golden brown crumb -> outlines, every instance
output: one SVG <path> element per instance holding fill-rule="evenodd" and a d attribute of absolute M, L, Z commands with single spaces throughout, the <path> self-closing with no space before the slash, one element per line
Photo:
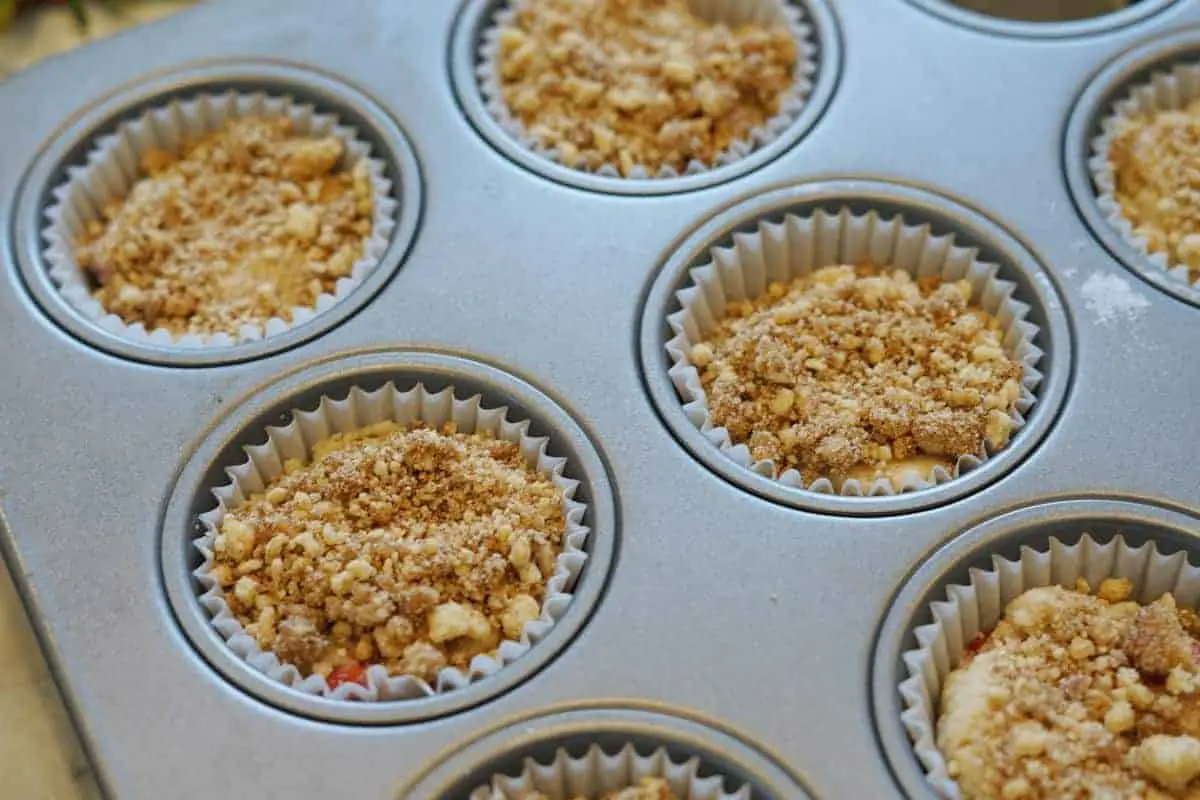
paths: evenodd
<path fill-rule="evenodd" d="M 971 287 L 966 281 L 948 283 L 935 279 L 913 280 L 907 272 L 866 266 L 827 266 L 789 284 L 771 284 L 767 295 L 752 302 L 731 303 L 715 334 L 692 347 L 689 359 L 699 370 L 713 424 L 725 427 L 735 443 L 745 443 L 756 460 L 772 459 L 778 471 L 797 468 L 806 483 L 825 476 L 838 483 L 849 477 L 870 477 L 889 466 L 919 459 L 949 466 L 960 456 L 1005 446 L 1012 430 L 1011 413 L 1019 397 L 1022 366 L 1004 351 L 998 321 L 970 302 Z"/>
<path fill-rule="evenodd" d="M 1189 800 L 1200 796 L 1200 714 L 1200 677 L 1197 673 L 1197 616 L 1177 606 L 1170 593 L 1145 606 L 1129 600 L 1133 584 L 1126 580 L 1106 580 L 1093 597 L 1082 580 L 1074 591 L 1058 587 L 1035 588 L 1020 595 L 1007 606 L 1003 620 L 945 681 L 937 730 L 938 745 L 966 800 L 1042 798 L 1076 799 L 1106 797 Z"/>
<path fill-rule="evenodd" d="M 667 781 L 657 778 L 646 777 L 640 780 L 637 785 L 628 788 L 607 793 L 596 800 L 679 800 L 669 787 Z M 539 792 L 531 792 L 520 796 L 517 800 L 549 800 L 548 796 Z M 583 797 L 577 797 L 572 800 L 588 800 Z"/>
<path fill-rule="evenodd" d="M 76 251 L 77 262 L 98 282 L 94 295 L 104 308 L 130 324 L 143 323 L 148 330 L 163 328 L 174 334 L 236 334 L 243 325 L 261 326 L 274 316 L 289 322 L 295 307 L 313 307 L 321 293 L 333 293 L 337 280 L 350 275 L 372 227 L 373 191 L 365 161 L 348 171 L 339 169 L 345 150 L 337 137 L 313 138 L 297 135 L 289 118 L 246 117 L 230 121 L 224 128 L 185 145 L 177 156 L 157 149 L 144 154 L 141 165 L 146 176 L 135 183 L 129 195 L 104 207 L 101 220 L 90 222 L 84 242 Z"/>
<path fill-rule="evenodd" d="M 517 444 L 481 436 L 419 428 L 411 430 L 386 422 L 317 443 L 310 463 L 287 461 L 284 474 L 225 517 L 216 540 L 214 573 L 234 614 L 265 651 L 271 650 L 304 673 L 328 675 L 335 669 L 381 663 L 394 675 L 413 675 L 431 682 L 445 665 L 465 668 L 474 656 L 493 652 L 502 639 L 519 639 L 525 622 L 539 617 L 546 582 L 553 573 L 566 528 L 562 490 L 527 466 Z"/>
<path fill-rule="evenodd" d="M 1110 155 L 1116 182 L 1116 197 L 1120 204 L 1123 216 L 1132 224 L 1137 235 L 1146 240 L 1150 251 L 1165 255 L 1172 266 L 1182 265 L 1188 269 L 1191 280 L 1200 280 L 1200 193 L 1196 188 L 1200 183 L 1200 99 L 1181 110 L 1159 112 L 1143 117 L 1122 119 L 1111 146 Z"/>
<path fill-rule="evenodd" d="M 692 13 L 687 0 L 531 0 L 520 5 L 512 23 L 499 31 L 499 69 L 505 103 L 532 136 L 547 148 L 557 148 L 562 163 L 591 170 L 613 163 L 627 176 L 636 164 L 654 173 L 666 165 L 682 173 L 692 159 L 709 165 L 734 142 L 745 139 L 778 112 L 782 94 L 792 85 L 798 46 L 787 27 L 746 24 L 733 28 L 703 20 Z"/>

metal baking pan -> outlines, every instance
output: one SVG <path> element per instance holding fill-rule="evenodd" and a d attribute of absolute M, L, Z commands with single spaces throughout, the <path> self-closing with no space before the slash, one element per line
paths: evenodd
<path fill-rule="evenodd" d="M 1029 25 L 956 10 L 940 0 L 805 0 L 824 49 L 814 108 L 796 137 L 745 169 L 630 193 L 525 163 L 479 121 L 469 61 L 478 18 L 495 2 L 216 2 L 51 60 L 1 82 L 0 215 L 0 540 L 105 791 L 115 797 L 456 797 L 473 780 L 521 755 L 594 736 L 695 752 L 768 798 L 930 797 L 897 718 L 894 679 L 907 634 L 935 591 L 990 551 L 1085 525 L 1160 537 L 1198 552 L 1195 408 L 1200 312 L 1186 292 L 1164 292 L 1124 250 L 1093 229 L 1079 166 L 1098 101 L 1120 87 L 1091 84 L 1143 74 L 1159 52 L 1200 54 L 1200 0 L 1144 0 L 1103 19 Z M 566 440 L 595 502 L 598 559 L 570 628 L 537 660 L 491 689 L 394 717 L 333 713 L 264 688 L 218 653 L 191 615 L 182 548 L 198 485 L 258 423 L 322 387 L 415 374 L 433 382 L 464 377 L 486 395 L 518 398 L 533 420 Z M 660 374 L 661 303 L 696 253 L 764 210 L 837 201 L 886 204 L 972 239 L 1036 293 L 1050 360 L 1034 431 L 1000 467 L 931 501 L 880 503 L 863 515 L 839 503 L 803 503 L 731 474 L 698 449 L 676 417 Z M 40 271 L 38 231 L 50 186 L 97 132 L 174 86 L 254 86 L 257 80 L 352 114 L 387 152 L 405 202 L 383 269 L 334 319 L 216 360 L 123 346 L 100 335 L 59 301 Z M 1096 290 L 1095 276 L 1120 280 L 1138 301 L 1115 306 Z"/>

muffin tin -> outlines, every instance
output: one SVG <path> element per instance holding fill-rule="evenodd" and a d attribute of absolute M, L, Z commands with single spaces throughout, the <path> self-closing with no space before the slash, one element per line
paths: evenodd
<path fill-rule="evenodd" d="M 898 718 L 900 657 L 937 590 L 994 550 L 1009 551 L 1023 537 L 1126 533 L 1200 553 L 1195 412 L 1200 317 L 1111 241 L 1087 207 L 1086 139 L 1100 102 L 1132 74 L 1123 63 L 1196 52 L 1200 0 L 1143 0 L 1125 12 L 1085 23 L 987 24 L 934 0 L 804 1 L 825 48 L 808 119 L 784 145 L 655 196 L 546 175 L 482 132 L 469 85 L 472 25 L 487 3 L 297 3 L 214 3 L 46 62 L 0 84 L 7 125 L 0 155 L 0 217 L 5 223 L 0 296 L 0 540 L 104 788 L 115 797 L 209 797 L 216 787 L 238 796 L 465 797 L 487 774 L 556 748 L 622 741 L 698 756 L 753 785 L 756 798 L 932 797 Z M 589 571 L 563 628 L 490 682 L 408 706 L 304 702 L 231 659 L 198 614 L 186 559 L 203 483 L 311 391 L 388 379 L 465 384 L 523 410 L 569 457 L 589 496 Z M 899 208 L 977 242 L 1027 293 L 1048 359 L 1034 418 L 1004 454 L 937 494 L 812 502 L 744 481 L 687 434 L 662 373 L 662 311 L 683 271 L 704 247 L 763 214 L 799 204 Z M 125 348 L 68 311 L 45 281 L 38 237 L 49 188 L 94 136 L 146 102 L 199 86 L 280 87 L 361 119 L 363 132 L 386 153 L 400 199 L 397 226 L 382 266 L 345 304 L 288 333 L 208 357 L 167 348 Z"/>

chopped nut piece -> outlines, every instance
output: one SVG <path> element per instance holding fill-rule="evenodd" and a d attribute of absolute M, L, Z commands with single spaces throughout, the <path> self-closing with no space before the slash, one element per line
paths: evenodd
<path fill-rule="evenodd" d="M 796 39 L 786 26 L 750 22 L 734 26 L 711 22 L 695 14 L 688 0 L 532 0 L 519 4 L 513 20 L 500 30 L 498 65 L 504 102 L 526 128 L 545 147 L 557 150 L 563 163 L 591 170 L 613 163 L 627 175 L 638 164 L 653 173 L 666 166 L 682 173 L 692 161 L 711 164 L 735 142 L 749 140 L 754 132 L 779 112 L 782 96 L 793 84 L 798 55 Z"/>
<path fill-rule="evenodd" d="M 898 477 L 905 467 L 921 470 L 923 479 L 936 464 L 950 469 L 960 456 L 998 449 L 1008 444 L 1017 395 L 1009 398 L 1009 384 L 1018 387 L 1023 365 L 1004 352 L 999 322 L 969 302 L 960 284 L 931 279 L 914 280 L 908 273 L 868 265 L 825 267 L 788 284 L 772 284 L 764 297 L 745 303 L 731 303 L 713 336 L 690 347 L 689 359 L 699 372 L 713 423 L 726 429 L 735 443 L 745 443 L 756 460 L 773 460 L 779 473 L 796 468 L 806 483 L 824 476 L 839 484 L 850 477 Z M 975 363 L 980 348 L 996 348 L 1001 355 Z"/>
<path fill-rule="evenodd" d="M 345 149 L 336 137 L 311 139 L 297 134 L 289 118 L 246 117 L 230 120 L 223 128 L 182 146 L 178 155 L 152 150 L 141 159 L 146 176 L 134 184 L 128 195 L 103 207 L 101 220 L 91 223 L 75 254 L 78 264 L 99 283 L 93 294 L 103 307 L 129 324 L 142 323 L 149 329 L 162 328 L 174 334 L 237 334 L 244 325 L 261 326 L 274 317 L 290 322 L 293 309 L 314 307 L 320 294 L 333 292 L 339 279 L 349 276 L 371 230 L 374 193 L 365 166 L 338 171 Z"/>
<path fill-rule="evenodd" d="M 288 462 L 282 475 L 224 518 L 212 573 L 224 587 L 241 574 L 226 601 L 249 635 L 306 675 L 382 663 L 392 675 L 409 674 L 432 681 L 444 667 L 466 668 L 474 656 L 495 652 L 502 632 L 518 637 L 525 622 L 540 616 L 546 585 L 539 563 L 553 570 L 566 529 L 562 490 L 528 466 L 517 444 L 484 436 L 419 428 L 408 430 L 389 422 L 318 442 L 311 463 Z"/>

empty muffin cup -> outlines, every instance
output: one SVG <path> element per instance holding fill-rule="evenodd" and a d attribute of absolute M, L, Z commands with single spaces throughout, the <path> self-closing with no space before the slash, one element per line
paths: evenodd
<path fill-rule="evenodd" d="M 42 233 L 49 276 L 61 295 L 75 310 L 107 332 L 134 343 L 190 349 L 221 348 L 275 336 L 308 321 L 342 301 L 378 266 L 396 224 L 397 204 L 383 163 L 353 127 L 344 124 L 333 114 L 318 112 L 312 105 L 261 92 L 226 92 L 185 96 L 144 111 L 137 118 L 121 122 L 112 133 L 96 138 L 83 165 L 67 168 L 65 180 L 53 190 Z M 290 120 L 292 134 L 301 137 L 334 137 L 340 142 L 342 151 L 335 169 L 348 175 L 358 172 L 368 184 L 371 200 L 370 229 L 362 238 L 361 254 L 343 269 L 336 270 L 332 291 L 323 286 L 311 306 L 297 306 L 269 317 L 260 324 L 232 320 L 228 330 L 178 331 L 140 321 L 130 322 L 105 307 L 94 295 L 97 280 L 78 262 L 77 253 L 103 220 L 103 209 L 136 193 L 143 178 L 143 159 L 178 152 L 184 144 L 221 130 L 232 120 L 249 116 Z M 246 293 L 271 297 L 280 289 L 248 267 L 239 278 Z M 313 229 L 315 221 L 300 209 L 285 224 Z M 169 293 L 165 303 L 180 302 L 178 295 Z M 214 241 L 220 241 L 220 230 L 208 231 Z M 153 250 L 156 242 L 143 243 Z M 236 160 L 240 154 L 226 154 Z"/>
<path fill-rule="evenodd" d="M 977 250 L 958 245 L 954 234 L 934 235 L 929 225 L 910 225 L 900 216 L 883 216 L 874 211 L 858 214 L 845 207 L 833 213 L 821 209 L 806 215 L 786 214 L 780 222 L 762 221 L 753 232 L 734 234 L 732 246 L 711 248 L 711 261 L 689 270 L 690 283 L 675 293 L 681 308 L 666 318 L 673 335 L 666 344 L 670 377 L 687 417 L 711 444 L 740 466 L 788 486 L 820 493 L 850 496 L 885 496 L 920 490 L 948 482 L 980 465 L 1019 433 L 1037 399 L 1036 390 L 1042 378 L 1037 366 L 1043 352 L 1034 342 L 1040 328 L 1026 319 L 1029 306 L 1014 297 L 1015 284 L 997 277 L 998 266 L 979 260 Z M 996 447 L 985 441 L 975 452 L 961 453 L 948 468 L 939 462 L 925 467 L 918 458 L 912 467 L 883 476 L 851 477 L 816 476 L 806 482 L 797 469 L 781 469 L 770 459 L 755 459 L 745 441 L 734 441 L 728 430 L 714 422 L 696 358 L 695 346 L 713 336 L 731 304 L 766 298 L 769 286 L 809 276 L 821 268 L 839 265 L 857 266 L 868 263 L 887 270 L 900 270 L 917 280 L 931 278 L 970 287 L 970 302 L 989 314 L 999 324 L 1001 345 L 1007 357 L 1020 364 L 1023 371 L 1007 410 L 1007 437 Z"/>
<path fill-rule="evenodd" d="M 512 26 L 519 12 L 536 10 L 538 0 L 514 0 L 497 11 L 482 32 L 476 75 L 486 110 L 507 134 L 536 155 L 567 167 L 604 177 L 635 179 L 667 179 L 700 174 L 732 164 L 773 142 L 796 121 L 812 92 L 819 54 L 811 23 L 802 4 L 783 0 L 698 0 L 689 4 L 691 12 L 704 21 L 735 27 L 751 23 L 787 28 L 795 44 L 795 61 L 789 85 L 779 94 L 774 113 L 707 159 L 689 158 L 683 166 L 644 164 L 620 154 L 619 149 L 599 163 L 588 165 L 539 138 L 536 130 L 528 129 L 505 98 L 502 74 L 502 58 L 513 53 Z M 639 100 L 620 87 L 582 85 L 576 90 L 597 94 L 587 102 L 612 102 L 632 112 L 641 107 Z M 723 114 L 717 87 L 710 87 L 709 111 Z M 693 70 L 685 64 L 674 70 L 672 80 L 687 81 Z M 601 152 L 607 152 L 608 133 L 598 132 L 596 142 Z M 668 114 L 665 123 L 673 122 Z"/>
<path fill-rule="evenodd" d="M 314 410 L 295 409 L 289 425 L 265 428 L 266 442 L 245 448 L 246 461 L 225 471 L 230 481 L 211 490 L 217 507 L 199 517 L 203 532 L 193 543 L 204 561 L 193 573 L 202 591 L 199 600 L 230 650 L 256 670 L 298 692 L 339 700 L 376 701 L 403 700 L 450 692 L 498 672 L 536 646 L 565 613 L 572 600 L 572 591 L 588 557 L 584 549 L 590 530 L 583 523 L 586 507 L 572 498 L 578 483 L 564 476 L 566 459 L 552 455 L 549 437 L 529 435 L 529 421 L 511 421 L 506 407 L 484 407 L 480 395 L 459 397 L 451 386 L 433 394 L 420 384 L 403 392 L 390 382 L 371 392 L 354 387 L 342 398 L 323 396 Z M 372 660 L 357 680 L 333 681 L 314 670 L 308 676 L 270 650 L 264 650 L 233 613 L 225 594 L 238 588 L 227 576 L 217 575 L 218 536 L 227 535 L 226 517 L 284 473 L 286 462 L 312 460 L 315 446 L 335 435 L 359 431 L 390 422 L 408 430 L 419 424 L 435 431 L 451 424 L 460 434 L 476 434 L 517 445 L 525 465 L 562 491 L 562 510 L 565 523 L 561 549 L 544 575 L 544 594 L 537 615 L 525 615 L 518 638 L 505 637 L 492 652 L 475 655 L 466 670 L 447 665 L 438 670 L 434 681 L 408 674 L 391 675 L 385 666 Z M 497 562 L 501 568 L 531 561 L 510 559 Z M 354 571 L 351 563 L 343 571 Z"/>

